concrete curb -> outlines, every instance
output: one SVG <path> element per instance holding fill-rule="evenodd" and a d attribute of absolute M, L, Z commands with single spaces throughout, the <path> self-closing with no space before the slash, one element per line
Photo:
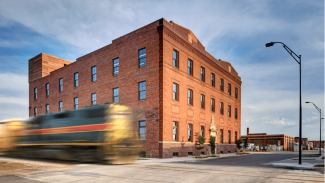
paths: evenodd
<path fill-rule="evenodd" d="M 149 163 L 164 163 L 181 162 L 189 162 L 204 161 L 214 159 L 225 158 L 230 157 L 234 157 L 250 155 L 252 154 L 239 155 L 233 154 L 231 155 L 222 155 L 218 157 L 199 158 L 189 157 L 170 158 L 165 159 L 153 158 L 144 158 L 147 160 L 137 160 L 138 163 L 148 162 Z"/>
<path fill-rule="evenodd" d="M 284 168 L 288 169 L 301 170 L 315 170 L 314 164 L 306 163 L 302 163 L 302 165 L 298 165 L 297 163 L 270 163 L 270 166 L 277 168 Z"/>

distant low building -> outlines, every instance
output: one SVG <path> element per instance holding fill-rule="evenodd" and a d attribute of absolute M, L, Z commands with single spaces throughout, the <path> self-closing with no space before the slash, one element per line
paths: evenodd
<path fill-rule="evenodd" d="M 318 141 L 316 140 L 309 140 L 309 143 L 312 144 L 313 148 L 312 146 L 313 149 L 318 148 L 319 148 L 319 143 L 320 145 L 319 139 Z M 321 143 L 321 147 L 324 148 L 324 140 L 322 140 Z"/>
<path fill-rule="evenodd" d="M 302 138 L 302 150 L 310 150 L 311 148 L 308 142 L 308 138 Z M 295 137 L 295 143 L 299 143 L 299 137 Z"/>
<path fill-rule="evenodd" d="M 245 136 L 246 135 L 241 136 L 242 141 L 247 138 L 248 138 L 248 143 L 253 143 L 251 144 L 259 145 L 262 147 L 269 147 L 273 145 L 278 146 L 283 146 L 283 151 L 294 151 L 295 138 L 291 136 L 283 134 L 272 134 L 268 135 L 267 133 L 249 133 L 249 128 L 247 128 L 247 135 Z M 282 148 L 278 148 L 279 150 L 281 149 L 282 151 Z"/>

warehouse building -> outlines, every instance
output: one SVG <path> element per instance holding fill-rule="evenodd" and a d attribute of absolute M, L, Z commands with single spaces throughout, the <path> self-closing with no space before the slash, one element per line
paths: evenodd
<path fill-rule="evenodd" d="M 312 143 L 312 148 L 315 149 L 315 148 L 319 148 L 321 142 L 321 148 L 324 148 L 324 141 L 323 139 L 320 143 L 319 139 L 318 141 L 316 140 L 310 140 L 308 141 L 311 145 Z"/>
<path fill-rule="evenodd" d="M 248 143 L 252 143 L 256 145 L 260 145 L 261 147 L 265 147 L 269 145 L 283 146 L 283 150 L 286 151 L 294 151 L 295 139 L 295 137 L 283 134 L 277 134 L 257 133 L 250 133 L 249 128 L 247 128 L 247 134 L 246 136 L 242 135 L 241 137 L 242 141 L 246 139 L 247 138 L 248 139 Z"/>
<path fill-rule="evenodd" d="M 171 21 L 169 22 L 164 19 L 160 19 L 152 23 L 114 40 L 108 45 L 81 57 L 72 62 L 42 53 L 29 60 L 29 117 L 48 113 L 78 109 L 108 103 L 119 103 L 127 105 L 133 108 L 135 116 L 134 128 L 138 130 L 140 139 L 144 142 L 144 149 L 147 157 L 169 158 L 175 156 L 181 156 L 196 155 L 210 151 L 208 144 L 210 135 L 216 136 L 217 153 L 224 153 L 235 152 L 235 140 L 240 138 L 241 124 L 241 79 L 230 63 L 213 57 L 207 52 L 205 48 L 191 31 Z M 206 138 L 206 149 L 199 151 L 195 150 L 195 133 L 199 133 Z"/>

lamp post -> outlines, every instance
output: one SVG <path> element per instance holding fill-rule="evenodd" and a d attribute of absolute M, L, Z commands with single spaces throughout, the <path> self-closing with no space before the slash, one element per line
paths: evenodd
<path fill-rule="evenodd" d="M 313 102 L 305 102 L 308 103 L 312 103 L 315 107 L 320 113 L 320 139 L 319 144 L 320 142 L 319 147 L 319 153 L 321 156 L 321 119 L 325 119 L 323 118 L 321 118 L 321 109 L 316 106 Z"/>
<path fill-rule="evenodd" d="M 299 65 L 300 73 L 300 100 L 299 117 L 299 164 L 301 164 L 301 154 L 302 154 L 301 150 L 302 138 L 301 140 L 302 132 L 302 113 L 301 96 L 301 55 L 299 55 L 299 56 L 295 53 L 288 47 L 283 43 L 281 42 L 270 42 L 265 45 L 266 47 L 270 47 L 274 45 L 275 43 L 279 43 L 283 45 L 283 46 L 286 50 L 296 61 Z"/>

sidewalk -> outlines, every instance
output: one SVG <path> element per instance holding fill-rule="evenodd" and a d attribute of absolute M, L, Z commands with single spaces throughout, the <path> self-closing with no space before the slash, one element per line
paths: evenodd
<path fill-rule="evenodd" d="M 161 163 L 178 162 L 189 162 L 202 161 L 210 159 L 221 158 L 229 157 L 240 156 L 244 156 L 242 155 L 236 155 L 236 153 L 230 153 L 228 154 L 218 154 L 216 155 L 220 157 L 216 157 L 200 158 L 195 158 L 195 156 L 183 157 L 165 158 L 166 159 L 154 158 L 138 158 L 137 163 Z M 248 153 L 247 155 L 249 155 Z"/>
<path fill-rule="evenodd" d="M 302 164 L 298 164 L 298 158 L 293 158 L 279 161 L 270 163 L 270 166 L 278 168 L 285 168 L 299 170 L 314 170 L 318 167 L 313 167 L 316 165 L 324 165 L 324 159 L 321 159 L 324 157 L 324 153 L 322 156 L 316 157 L 302 157 Z"/>

